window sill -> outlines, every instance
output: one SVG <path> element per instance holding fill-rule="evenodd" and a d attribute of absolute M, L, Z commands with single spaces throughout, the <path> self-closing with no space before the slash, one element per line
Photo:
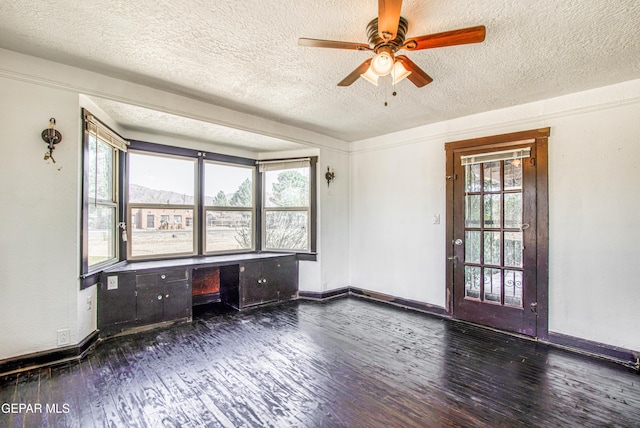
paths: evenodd
<path fill-rule="evenodd" d="M 296 253 L 296 256 L 297 260 L 306 261 L 317 261 L 317 253 Z"/>

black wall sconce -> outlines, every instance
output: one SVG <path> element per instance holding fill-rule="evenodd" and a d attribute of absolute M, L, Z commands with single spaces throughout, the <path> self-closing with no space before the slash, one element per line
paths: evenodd
<path fill-rule="evenodd" d="M 44 156 L 44 160 L 51 159 L 55 164 L 55 159 L 53 158 L 52 153 L 55 148 L 55 144 L 60 143 L 62 139 L 62 135 L 59 131 L 55 130 L 55 126 L 56 122 L 55 118 L 50 118 L 49 123 L 49 127 L 43 130 L 41 134 L 41 138 L 47 143 L 48 147 L 48 152 L 46 152 Z"/>
<path fill-rule="evenodd" d="M 335 176 L 334 169 L 328 166 L 327 169 L 327 171 L 325 175 L 325 178 L 327 182 L 328 188 L 330 184 L 335 178 Z"/>

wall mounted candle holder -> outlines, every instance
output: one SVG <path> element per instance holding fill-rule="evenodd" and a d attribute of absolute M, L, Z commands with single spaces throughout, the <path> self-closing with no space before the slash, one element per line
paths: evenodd
<path fill-rule="evenodd" d="M 55 164 L 55 160 L 52 155 L 54 149 L 56 144 L 60 143 L 62 139 L 61 133 L 55 129 L 56 122 L 55 118 L 50 118 L 49 123 L 49 127 L 43 130 L 41 134 L 41 138 L 47 143 L 48 149 L 44 156 L 44 160 L 47 160 L 51 159 Z"/>
<path fill-rule="evenodd" d="M 328 188 L 330 184 L 335 178 L 335 176 L 334 169 L 328 166 L 327 169 L 327 171 L 325 175 L 325 178 L 327 182 Z"/>

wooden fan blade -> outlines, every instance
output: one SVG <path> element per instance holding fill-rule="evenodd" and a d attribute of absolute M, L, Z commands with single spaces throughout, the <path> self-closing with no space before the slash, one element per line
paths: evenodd
<path fill-rule="evenodd" d="M 422 87 L 432 82 L 434 80 L 428 75 L 419 67 L 407 57 L 403 55 L 396 56 L 396 61 L 401 62 L 405 69 L 411 72 L 407 77 L 412 83 L 418 87 Z"/>
<path fill-rule="evenodd" d="M 416 37 L 410 39 L 405 42 L 404 48 L 408 50 L 418 50 L 458 45 L 483 42 L 485 38 L 486 32 L 485 26 L 477 26 L 440 33 Z"/>
<path fill-rule="evenodd" d="M 336 41 L 316 39 L 304 38 L 299 38 L 298 43 L 301 46 L 311 47 L 328 48 L 340 49 L 359 50 L 371 50 L 368 44 L 350 42 Z"/>
<path fill-rule="evenodd" d="M 378 33 L 383 40 L 388 41 L 392 40 L 396 38 L 399 23 L 402 4 L 402 0 L 378 0 Z"/>
<path fill-rule="evenodd" d="M 370 66 L 372 58 L 370 58 L 365 61 L 352 72 L 337 85 L 340 86 L 349 86 L 357 80 L 360 76 L 362 74 L 366 72 Z"/>

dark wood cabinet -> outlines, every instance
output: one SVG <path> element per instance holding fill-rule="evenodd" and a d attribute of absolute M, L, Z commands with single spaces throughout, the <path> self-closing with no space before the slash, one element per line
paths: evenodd
<path fill-rule="evenodd" d="M 204 304 L 212 302 L 223 302 L 239 310 L 265 304 L 298 298 L 298 263 L 296 255 L 268 253 L 252 253 L 248 254 L 168 260 L 124 263 L 105 270 L 98 285 L 98 326 L 102 336 L 110 336 L 133 328 L 171 321 L 192 320 L 192 304 Z"/>
<path fill-rule="evenodd" d="M 104 272 L 98 290 L 98 327 L 104 335 L 115 334 L 131 328 L 168 321 L 191 319 L 191 292 L 190 269 L 182 267 L 154 272 L 141 271 L 127 272 Z"/>
<path fill-rule="evenodd" d="M 189 270 L 183 267 L 182 269 L 168 270 L 157 273 L 136 275 L 136 321 L 141 324 L 149 324 L 186 318 L 191 318 L 191 284 L 189 280 Z"/>
<path fill-rule="evenodd" d="M 247 307 L 280 301 L 290 300 L 296 297 L 297 290 L 298 264 L 295 256 L 290 256 L 243 263 L 240 267 L 239 286 L 239 309 L 243 309 Z"/>

